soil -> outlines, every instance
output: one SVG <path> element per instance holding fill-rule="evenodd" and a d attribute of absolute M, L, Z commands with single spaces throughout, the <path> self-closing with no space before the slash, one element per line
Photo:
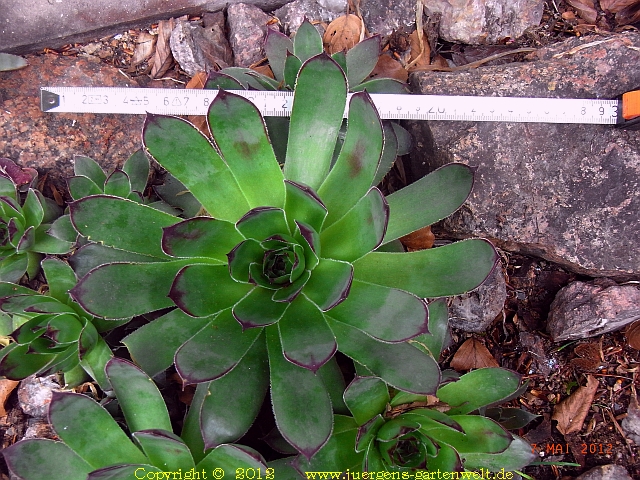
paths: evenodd
<path fill-rule="evenodd" d="M 625 436 L 620 424 L 627 414 L 630 401 L 638 385 L 636 374 L 640 365 L 640 352 L 629 345 L 622 331 L 574 342 L 552 343 L 545 332 L 545 321 L 556 293 L 571 281 L 584 279 L 549 262 L 535 258 L 504 252 L 502 262 L 509 294 L 503 310 L 486 332 L 479 335 L 453 330 L 453 343 L 443 354 L 440 365 L 446 369 L 458 348 L 467 338 L 474 337 L 484 344 L 500 366 L 518 371 L 528 383 L 526 394 L 511 403 L 540 417 L 518 432 L 528 440 L 545 465 L 527 467 L 523 473 L 538 480 L 572 478 L 594 466 L 614 463 L 624 466 L 633 478 L 640 478 L 639 446 Z M 529 31 L 517 44 L 521 47 L 537 47 L 577 35 L 587 35 L 594 32 L 636 27 L 616 25 L 615 16 L 601 14 L 596 25 L 586 22 L 563 0 L 547 0 L 542 25 Z M 74 44 L 57 51 L 44 51 L 38 54 L 54 54 L 67 56 L 92 55 L 121 70 L 145 86 L 162 86 L 148 79 L 149 68 L 145 62 L 135 67 L 130 66 L 137 38 L 143 30 L 131 30 L 85 44 Z M 578 433 L 563 436 L 552 417 L 556 405 L 585 383 L 588 374 L 597 379 L 598 386 L 582 428 Z M 23 437 L 30 419 L 18 407 L 17 394 L 15 390 L 6 402 L 7 416 L 0 417 L 1 447 L 6 447 Z M 178 379 L 169 372 L 163 390 L 167 397 L 172 416 L 179 423 L 192 392 L 181 390 Z M 385 182 L 385 189 L 394 190 L 407 183 L 407 175 L 400 161 Z M 162 81 L 185 83 L 190 79 L 175 65 L 164 76 Z M 256 423 L 249 435 L 255 438 L 264 437 L 271 427 L 269 420 Z M 439 44 L 439 50 L 442 55 L 452 54 L 465 47 Z M 127 327 L 114 333 L 109 340 L 115 346 Z M 0 479 L 8 478 L 7 469 L 0 455 Z M 45 423 L 36 426 L 44 436 L 52 436 Z M 264 446 L 246 437 L 242 442 L 264 450 Z M 561 466 L 553 462 L 573 463 L 580 466 Z M 436 239 L 446 240 L 435 228 Z M 486 57 L 494 53 L 487 46 Z M 158 26 L 152 25 L 146 31 L 153 31 Z M 32 287 L 39 287 L 37 279 Z"/>

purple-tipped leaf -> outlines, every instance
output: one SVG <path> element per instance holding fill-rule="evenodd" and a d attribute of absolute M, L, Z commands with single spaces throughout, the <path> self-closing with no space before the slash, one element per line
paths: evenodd
<path fill-rule="evenodd" d="M 284 355 L 289 361 L 299 366 L 315 372 L 331 358 L 337 349 L 335 338 L 325 320 L 322 311 L 302 294 L 295 299 L 278 323 L 278 327 Z"/>
<path fill-rule="evenodd" d="M 353 268 L 350 263 L 331 259 L 321 258 L 317 266 L 313 271 L 310 279 L 304 289 L 304 294 L 323 311 L 330 310 L 342 302 L 348 297 L 353 277 Z"/>
<path fill-rule="evenodd" d="M 283 209 L 272 207 L 258 207 L 253 209 L 243 216 L 236 224 L 237 230 L 246 238 L 261 241 L 274 235 L 281 234 L 291 235 L 289 229 Z"/>
<path fill-rule="evenodd" d="M 163 229 L 162 248 L 165 253 L 174 257 L 203 257 L 215 259 L 227 263 L 227 255 L 243 238 L 236 230 L 232 223 L 207 217 L 195 217 L 183 221 Z"/>
<path fill-rule="evenodd" d="M 286 193 L 285 210 L 288 223 L 291 231 L 295 231 L 296 225 L 296 221 L 304 222 L 319 233 L 327 214 L 327 210 L 322 201 L 312 189 L 302 184 L 288 180 L 285 181 Z"/>
<path fill-rule="evenodd" d="M 272 301 L 273 291 L 257 286 L 248 295 L 240 300 L 233 308 L 233 315 L 242 327 L 244 329 L 250 329 L 270 325 L 280 320 L 289 307 L 290 303 Z"/>

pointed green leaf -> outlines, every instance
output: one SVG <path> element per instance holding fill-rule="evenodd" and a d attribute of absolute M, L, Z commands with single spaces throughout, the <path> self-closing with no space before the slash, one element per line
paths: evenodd
<path fill-rule="evenodd" d="M 201 204 L 187 188 L 176 178 L 167 172 L 164 176 L 162 185 L 155 185 L 153 188 L 157 195 L 164 200 L 167 204 L 180 210 L 185 218 L 190 218 L 201 214 L 203 208 Z"/>
<path fill-rule="evenodd" d="M 383 121 L 384 144 L 382 153 L 374 179 L 372 182 L 371 186 L 375 186 L 379 184 L 394 165 L 397 155 L 398 141 L 392 126 L 392 122 L 388 121 Z"/>
<path fill-rule="evenodd" d="M 287 52 L 284 64 L 283 77 L 284 85 L 290 89 L 294 89 L 298 73 L 302 65 L 302 60 L 292 53 Z"/>
<path fill-rule="evenodd" d="M 64 472 L 64 480 L 85 480 L 93 468 L 64 443 L 46 439 L 31 439 L 21 441 L 3 450 L 4 458 L 11 472 L 21 478 L 32 480 L 50 480 L 53 472 Z"/>
<path fill-rule="evenodd" d="M 34 244 L 31 251 L 46 254 L 65 254 L 69 252 L 75 243 L 58 239 L 48 234 L 49 225 L 45 224 L 42 224 L 35 229 L 34 238 Z M 30 275 L 32 278 L 33 274 Z"/>
<path fill-rule="evenodd" d="M 55 360 L 56 356 L 47 354 L 31 353 L 29 345 L 19 345 L 16 343 L 12 343 L 0 350 L 0 374 L 8 379 L 17 380 L 21 380 L 44 369 L 44 368 Z"/>
<path fill-rule="evenodd" d="M 212 380 L 221 377 L 233 369 L 243 358 L 259 336 L 261 329 L 250 329 L 243 332 L 242 328 L 227 309 L 206 325 L 179 348 L 175 355 L 176 369 L 186 383 L 190 384 Z"/>
<path fill-rule="evenodd" d="M 196 467 L 196 471 L 212 472 L 215 470 L 220 479 L 224 477 L 231 478 L 240 477 L 240 472 L 244 472 L 247 478 L 254 475 L 258 476 L 267 475 L 267 471 L 264 460 L 260 454 L 254 450 L 240 445 L 221 445 L 210 452 Z"/>
<path fill-rule="evenodd" d="M 67 214 L 60 217 L 54 221 L 49 228 L 46 233 L 49 235 L 66 242 L 75 242 L 77 238 L 78 234 L 71 222 L 70 215 Z"/>
<path fill-rule="evenodd" d="M 427 461 L 427 465 L 430 471 L 436 471 L 439 469 L 440 471 L 455 472 L 463 471 L 463 467 L 462 462 L 458 453 L 455 449 L 446 444 L 442 444 L 438 446 L 437 456 L 433 457 L 429 456 Z"/>
<path fill-rule="evenodd" d="M 381 414 L 378 414 L 359 428 L 355 449 L 359 452 L 364 451 L 368 451 L 369 447 L 375 445 L 374 442 L 375 436 L 378 430 L 384 425 L 385 421 Z M 367 452 L 366 457 L 369 458 L 370 456 L 369 452 Z M 377 447 L 373 448 L 377 451 Z"/>
<path fill-rule="evenodd" d="M 354 448 L 358 431 L 358 427 L 352 418 L 339 415 L 334 416 L 334 430 L 330 439 L 324 447 L 308 462 L 301 456 L 297 457 L 294 463 L 298 470 L 304 472 L 309 472 L 327 470 L 333 470 L 345 472 L 349 471 L 356 472 L 360 470 L 365 456 L 361 453 L 356 452 Z M 276 472 L 281 471 L 276 468 Z"/>
<path fill-rule="evenodd" d="M 363 365 L 386 382 L 398 389 L 419 394 L 434 394 L 439 384 L 440 378 L 440 371 L 437 364 L 433 358 L 407 343 L 389 344 L 377 341 L 355 328 L 335 320 L 325 313 L 326 318 L 336 337 L 340 351 L 357 362 Z"/>
<path fill-rule="evenodd" d="M 88 373 L 92 378 L 96 380 L 102 390 L 105 391 L 111 390 L 111 385 L 105 373 L 105 367 L 107 363 L 113 356 L 111 349 L 101 336 L 98 337 L 94 346 L 90 351 L 84 354 L 80 361 L 80 365 L 84 371 Z"/>
<path fill-rule="evenodd" d="M 520 437 L 515 436 L 505 451 L 496 454 L 467 452 L 464 455 L 464 462 L 465 468 L 476 470 L 483 468 L 488 471 L 497 472 L 520 470 L 537 459 L 534 449 L 529 443 Z"/>
<path fill-rule="evenodd" d="M 202 204 L 209 214 L 215 218 L 236 222 L 250 207 L 230 169 L 218 154 L 208 139 L 191 124 L 176 117 L 167 117 L 148 114 L 144 124 L 143 141 L 147 150 L 153 157 L 157 161 L 182 183 Z M 199 159 L 198 168 L 193 169 L 193 158 Z"/>
<path fill-rule="evenodd" d="M 320 231 L 327 214 L 327 210 L 321 200 L 313 190 L 303 185 L 287 180 L 285 183 L 286 191 L 285 212 L 290 231 L 295 231 L 296 227 L 296 221 L 303 222 L 308 225 L 317 232 Z"/>
<path fill-rule="evenodd" d="M 303 62 L 314 56 L 323 53 L 323 48 L 322 39 L 319 33 L 313 25 L 305 18 L 305 19 L 296 32 L 293 42 L 293 53 Z"/>
<path fill-rule="evenodd" d="M 200 425 L 205 444 L 205 449 L 213 448 L 225 443 L 234 442 L 244 435 L 253 423 L 260 410 L 269 387 L 269 374 L 266 347 L 264 335 L 260 335 L 240 361 L 229 373 L 209 383 L 208 393 L 203 402 L 200 415 Z"/>
<path fill-rule="evenodd" d="M 363 82 L 358 85 L 350 86 L 352 92 L 366 91 L 371 94 L 406 94 L 410 92 L 406 84 L 394 79 L 388 78 L 376 78 Z"/>
<path fill-rule="evenodd" d="M 411 134 L 402 126 L 396 121 L 390 121 L 389 123 L 393 129 L 398 142 L 397 151 L 397 155 L 400 156 L 409 154 L 412 148 L 413 144 L 413 139 Z"/>
<path fill-rule="evenodd" d="M 74 287 L 77 281 L 76 276 L 70 266 L 61 260 L 54 258 L 47 258 L 42 263 L 42 267 L 49 286 L 49 295 L 59 301 L 68 305 L 70 298 L 67 292 Z"/>
<path fill-rule="evenodd" d="M 419 423 L 412 420 L 401 415 L 401 416 L 388 420 L 385 423 L 378 431 L 375 439 L 380 442 L 387 442 L 396 440 L 403 435 L 409 433 L 416 431 L 420 427 Z"/>
<path fill-rule="evenodd" d="M 173 302 L 189 315 L 197 317 L 203 317 L 215 314 L 234 305 L 254 288 L 253 285 L 236 282 L 230 277 L 227 265 L 218 265 L 196 264 L 187 266 L 178 272 L 170 289 L 169 296 Z"/>
<path fill-rule="evenodd" d="M 27 270 L 28 263 L 28 259 L 27 255 L 22 255 L 14 254 L 6 257 L 0 261 L 0 280 L 5 282 L 18 283 Z"/>
<path fill-rule="evenodd" d="M 200 416 L 201 408 L 205 398 L 208 393 L 208 387 L 209 383 L 205 382 L 197 385 L 190 405 L 184 418 L 183 427 L 180 436 L 188 446 L 196 463 L 199 463 L 205 456 L 205 448 L 200 426 Z"/>
<path fill-rule="evenodd" d="M 97 195 L 78 200 L 70 204 L 71 219 L 76 230 L 93 241 L 128 251 L 154 256 L 160 258 L 168 258 L 161 248 L 163 228 L 177 223 L 180 219 L 147 206 L 122 198 L 103 195 Z"/>
<path fill-rule="evenodd" d="M 244 329 L 248 329 L 270 325 L 280 320 L 288 309 L 290 304 L 286 302 L 277 302 L 272 300 L 274 292 L 260 287 L 256 287 L 233 307 L 233 315 Z M 277 293 L 283 289 L 275 291 Z"/>
<path fill-rule="evenodd" d="M 386 406 L 389 402 L 390 398 L 387 385 L 379 377 L 359 377 L 357 376 L 348 386 L 344 393 L 344 400 L 355 420 L 359 426 L 364 424 L 379 414 L 385 411 Z"/>
<path fill-rule="evenodd" d="M 428 304 L 429 316 L 429 333 L 417 336 L 410 341 L 415 345 L 423 348 L 428 352 L 438 361 L 442 351 L 448 346 L 451 341 L 451 337 L 448 320 L 448 309 L 446 299 L 438 299 Z"/>
<path fill-rule="evenodd" d="M 194 461 L 188 448 L 180 438 L 169 431 L 163 430 L 148 430 L 133 432 L 132 435 L 150 461 L 150 463 L 164 471 L 177 472 L 181 469 L 189 470 L 195 467 Z"/>
<path fill-rule="evenodd" d="M 339 220 L 325 230 L 321 231 L 320 236 L 322 247 L 322 256 L 351 262 L 367 254 L 380 245 L 385 234 L 388 218 L 388 207 L 384 197 L 378 189 L 374 187 L 350 210 Z"/>
<path fill-rule="evenodd" d="M 345 380 L 340 367 L 337 362 L 334 355 L 330 360 L 321 367 L 316 373 L 322 380 L 329 395 L 333 408 L 335 414 L 348 415 L 349 411 L 343 399 L 343 394 L 346 387 Z"/>
<path fill-rule="evenodd" d="M 21 254 L 33 248 L 35 241 L 35 230 L 33 226 L 29 226 L 24 232 L 22 236 L 17 243 L 16 248 L 17 253 Z"/>
<path fill-rule="evenodd" d="M 345 301 L 331 310 L 330 314 L 333 319 L 340 321 L 365 332 L 375 338 L 385 342 L 402 342 L 428 331 L 428 310 L 423 300 L 411 294 L 401 290 L 383 287 L 354 280 L 348 297 Z"/>
<path fill-rule="evenodd" d="M 345 300 L 349 294 L 352 282 L 353 274 L 353 266 L 347 262 L 331 259 L 321 258 L 317 266 L 313 271 L 311 277 L 305 286 L 303 291 L 306 297 L 317 305 L 322 311 L 326 311 L 330 310 Z"/>
<path fill-rule="evenodd" d="M 439 443 L 445 443 L 455 448 L 464 458 L 466 453 L 497 453 L 504 452 L 509 446 L 513 438 L 513 436 L 494 421 L 485 417 L 477 415 L 451 415 L 450 418 L 462 427 L 463 433 L 449 428 L 445 428 L 429 429 L 428 436 Z"/>
<path fill-rule="evenodd" d="M 298 76 L 291 116 L 291 124 L 284 173 L 286 178 L 306 185 L 316 190 L 324 180 L 329 170 L 338 133 L 341 127 L 346 101 L 346 79 L 342 70 L 337 63 L 324 53 L 312 58 L 303 64 Z"/>
<path fill-rule="evenodd" d="M 269 64 L 276 80 L 280 82 L 284 80 L 284 68 L 287 52 L 293 52 L 293 42 L 285 35 L 272 29 L 267 29 L 267 33 L 264 45 L 264 50 L 269 62 Z"/>
<path fill-rule="evenodd" d="M 278 428 L 286 440 L 295 448 L 309 459 L 328 441 L 332 430 L 333 422 L 333 415 L 330 400 L 321 379 L 312 372 L 291 363 L 284 358 L 276 325 L 266 328 L 271 382 L 271 396 L 274 415 Z"/>
<path fill-rule="evenodd" d="M 165 472 L 157 467 L 147 464 L 129 464 L 125 465 L 119 465 L 107 467 L 93 471 L 85 480 L 130 480 L 141 474 L 145 475 L 154 475 L 154 478 L 162 478 Z"/>
<path fill-rule="evenodd" d="M 162 246 L 163 251 L 174 257 L 185 257 L 189 258 L 200 257 L 212 258 L 227 264 L 227 254 L 244 239 L 237 231 L 232 223 L 207 217 L 195 217 L 183 221 L 163 229 Z"/>
<path fill-rule="evenodd" d="M 335 338 L 318 307 L 308 300 L 305 296 L 301 295 L 294 300 L 278 323 L 280 338 L 285 358 L 296 365 L 315 372 L 333 356 L 337 348 Z"/>
<path fill-rule="evenodd" d="M 259 272 L 254 276 L 262 278 L 262 266 L 265 253 L 265 250 L 257 240 L 252 239 L 248 239 L 236 245 L 227 255 L 229 268 L 229 273 L 236 282 L 248 283 L 251 281 L 258 281 L 258 279 L 252 277 L 252 264 L 259 266 Z"/>
<path fill-rule="evenodd" d="M 39 226 L 43 219 L 44 215 L 43 207 L 40 202 L 33 189 L 29 189 L 26 198 L 22 207 L 22 211 L 25 218 L 25 225 L 35 227 Z"/>
<path fill-rule="evenodd" d="M 134 362 L 151 377 L 165 370 L 173 364 L 175 354 L 179 347 L 211 321 L 209 317 L 199 318 L 191 317 L 179 309 L 175 309 L 170 312 L 137 329 L 122 340 L 129 351 Z M 159 343 L 157 339 L 163 339 Z"/>
<path fill-rule="evenodd" d="M 482 368 L 470 372 L 462 376 L 458 381 L 449 383 L 438 389 L 437 395 L 439 399 L 452 407 L 449 411 L 449 415 L 468 414 L 477 409 L 497 402 L 509 396 L 520 387 L 521 377 L 516 372 L 501 368 Z M 470 391 L 475 392 L 473 396 L 469 396 Z"/>
<path fill-rule="evenodd" d="M 114 170 L 108 177 L 104 185 L 104 193 L 108 195 L 118 196 L 126 199 L 131 192 L 131 184 L 128 176 L 123 170 Z"/>
<path fill-rule="evenodd" d="M 462 164 L 452 163 L 440 168 L 412 184 L 386 197 L 389 205 L 389 223 L 384 240 L 385 243 L 408 234 L 425 226 L 430 225 L 448 216 L 459 208 L 467 199 L 473 186 L 473 172 L 470 167 Z M 416 205 L 422 205 L 424 209 L 415 209 Z"/>
<path fill-rule="evenodd" d="M 173 430 L 165 402 L 153 380 L 138 368 L 126 360 L 114 357 L 106 366 L 106 373 L 117 397 L 128 427 L 131 432 L 153 429 Z"/>
<path fill-rule="evenodd" d="M 268 89 L 252 74 L 258 73 L 253 70 L 243 67 L 228 67 L 220 71 L 222 74 L 230 76 L 242 85 L 242 89 L 250 89 L 261 90 L 263 91 Z M 226 89 L 233 89 L 236 87 L 230 88 L 224 87 Z"/>
<path fill-rule="evenodd" d="M 188 259 L 168 262 L 152 263 L 117 263 L 102 265 L 92 270 L 80 280 L 70 292 L 71 297 L 87 311 L 94 315 L 109 318 L 126 318 L 162 309 L 174 305 L 168 296 L 174 278 L 180 269 L 189 263 Z"/>
<path fill-rule="evenodd" d="M 254 239 L 260 241 L 277 234 L 285 234 L 290 235 L 289 229 L 283 209 L 272 207 L 258 207 L 250 211 L 246 214 L 236 223 L 236 227 L 241 234 L 248 239 Z"/>
<path fill-rule="evenodd" d="M 516 430 L 524 427 L 534 420 L 541 417 L 540 415 L 536 415 L 521 408 L 513 407 L 493 407 L 485 409 L 485 415 L 499 423 L 504 428 L 508 430 Z"/>
<path fill-rule="evenodd" d="M 354 263 L 354 278 L 371 283 L 405 290 L 423 298 L 458 295 L 474 289 L 484 281 L 494 267 L 498 258 L 495 250 L 489 241 L 478 239 L 470 239 L 431 249 L 405 253 L 372 252 Z"/>
<path fill-rule="evenodd" d="M 345 139 L 335 164 L 318 190 L 318 194 L 322 199 L 328 210 L 328 214 L 323 228 L 326 228 L 341 218 L 369 191 L 380 160 L 383 146 L 383 132 L 376 108 L 367 92 L 354 94 L 349 102 L 348 127 Z M 344 189 L 345 179 L 349 179 L 349 189 Z"/>
<path fill-rule="evenodd" d="M 342 69 L 345 73 L 346 75 L 347 73 L 347 64 L 346 55 L 344 51 L 339 51 L 332 54 L 331 57 Z"/>
<path fill-rule="evenodd" d="M 146 459 L 140 451 L 129 439 L 125 433 L 106 410 L 96 402 L 83 395 L 66 392 L 54 392 L 49 409 L 49 418 L 58 436 L 76 453 L 95 469 L 112 465 L 127 463 L 144 463 Z M 100 442 L 92 441 L 95 437 L 96 432 L 100 432 Z"/>
<path fill-rule="evenodd" d="M 208 90 L 216 90 L 220 89 L 231 90 L 242 90 L 246 88 L 237 80 L 231 76 L 221 72 L 218 72 L 211 70 L 208 75 L 207 81 L 204 88 Z M 269 29 L 268 32 L 273 30 Z"/>
<path fill-rule="evenodd" d="M 67 179 L 68 188 L 71 196 L 74 200 L 78 200 L 84 197 L 92 195 L 96 195 L 104 193 L 103 189 L 87 177 L 78 175 L 80 176 L 74 176 Z"/>
<path fill-rule="evenodd" d="M 86 156 L 76 155 L 74 158 L 74 172 L 76 176 L 84 176 L 90 179 L 94 183 L 99 186 L 103 185 L 107 178 L 105 173 L 99 165 L 99 164 L 92 159 Z"/>
<path fill-rule="evenodd" d="M 117 262 L 147 263 L 156 262 L 159 260 L 155 257 L 114 248 L 97 243 L 88 243 L 75 250 L 68 260 L 74 271 L 79 278 L 83 277 L 92 269 L 100 265 Z"/>
<path fill-rule="evenodd" d="M 380 35 L 374 35 L 358 43 L 352 48 L 347 51 L 346 55 L 348 84 L 350 89 L 364 81 L 371 73 L 377 63 L 380 52 Z"/>
<path fill-rule="evenodd" d="M 208 119 L 213 138 L 223 157 L 251 208 L 263 206 L 284 207 L 284 178 L 268 138 L 264 122 L 257 107 L 248 99 L 222 90 L 217 95 L 209 107 Z"/>
<path fill-rule="evenodd" d="M 130 183 L 130 190 L 144 194 L 150 173 L 150 163 L 148 158 L 142 149 L 139 149 L 131 155 L 123 165 L 122 170 L 128 175 Z"/>

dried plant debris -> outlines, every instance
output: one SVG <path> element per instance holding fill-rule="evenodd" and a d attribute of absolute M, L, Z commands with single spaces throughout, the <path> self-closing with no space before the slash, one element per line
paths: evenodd
<path fill-rule="evenodd" d="M 579 388 L 555 407 L 553 414 L 552 419 L 557 421 L 557 429 L 565 436 L 574 433 L 580 432 L 582 428 L 598 388 L 599 382 L 593 375 L 587 375 L 587 385 L 579 387 Z"/>
<path fill-rule="evenodd" d="M 451 367 L 457 371 L 465 371 L 482 368 L 491 367 L 499 367 L 498 363 L 484 344 L 475 338 L 469 338 L 461 345 L 451 361 Z"/>

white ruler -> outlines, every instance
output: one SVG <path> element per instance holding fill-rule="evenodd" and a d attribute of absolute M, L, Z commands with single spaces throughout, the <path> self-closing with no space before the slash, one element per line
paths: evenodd
<path fill-rule="evenodd" d="M 603 124 L 614 124 L 619 123 L 620 100 L 503 97 L 379 94 L 370 94 L 382 119 L 487 121 L 512 122 Z M 217 90 L 86 87 L 41 87 L 41 107 L 44 112 L 59 113 L 143 114 L 150 113 L 169 115 L 206 115 L 209 106 L 217 94 Z M 235 90 L 230 92 L 249 98 L 264 116 L 290 116 L 294 93 L 282 91 L 255 91 Z"/>

